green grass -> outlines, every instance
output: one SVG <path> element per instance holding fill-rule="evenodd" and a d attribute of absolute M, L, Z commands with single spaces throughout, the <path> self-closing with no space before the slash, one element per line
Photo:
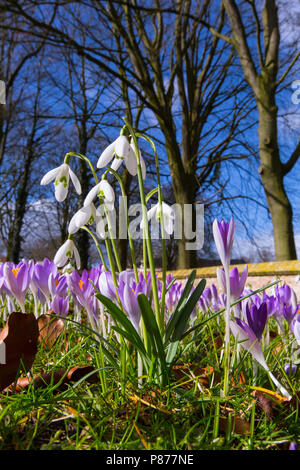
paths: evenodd
<path fill-rule="evenodd" d="M 85 380 L 70 384 L 65 391 L 60 391 L 54 386 L 37 389 L 32 385 L 22 392 L 2 394 L 0 401 L 0 449 L 8 449 L 123 450 L 210 450 L 219 449 L 244 450 L 287 449 L 291 441 L 296 441 L 300 431 L 298 402 L 291 406 L 284 404 L 274 407 L 274 415 L 270 418 L 253 397 L 253 383 L 252 360 L 249 354 L 242 353 L 244 359 L 234 371 L 230 395 L 226 400 L 220 398 L 220 379 L 222 372 L 217 362 L 220 351 L 218 347 L 218 332 L 222 333 L 222 321 L 220 328 L 215 320 L 207 324 L 198 337 L 182 354 L 181 361 L 193 364 L 200 368 L 211 367 L 213 371 L 204 382 L 193 378 L 188 368 L 184 369 L 180 382 L 174 374 L 168 387 L 161 388 L 144 380 L 142 387 L 138 388 L 136 379 L 128 374 L 125 385 L 121 383 L 120 373 L 109 364 L 105 364 L 106 391 L 100 383 L 90 384 Z M 87 336 L 71 322 L 66 322 L 69 345 L 67 352 L 62 352 L 67 338 L 62 334 L 51 351 L 47 351 L 40 345 L 32 371 L 33 375 L 76 366 L 92 365 L 99 370 L 99 348 L 94 338 Z M 280 339 L 276 339 L 268 350 L 268 363 L 285 385 L 295 390 L 299 389 L 299 375 L 292 378 L 285 377 L 281 370 L 285 357 L 285 349 L 274 351 Z M 259 368 L 255 385 L 272 390 L 272 386 L 265 372 Z M 239 417 L 247 426 L 247 433 L 237 432 L 233 425 Z M 244 373 L 245 381 L 242 385 L 238 383 L 240 371 Z"/>

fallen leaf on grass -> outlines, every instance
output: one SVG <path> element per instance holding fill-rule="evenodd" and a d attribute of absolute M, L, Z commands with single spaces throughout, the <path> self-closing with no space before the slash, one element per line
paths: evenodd
<path fill-rule="evenodd" d="M 37 345 L 39 333 L 38 324 L 36 318 L 32 313 L 26 314 L 18 312 L 12 312 L 10 315 L 4 328 L 0 334 L 0 342 L 5 342 L 5 364 L 0 364 L 0 389 L 1 391 L 10 385 L 15 381 L 18 371 L 23 368 L 26 372 L 30 369 L 34 361 L 37 350 Z"/>
<path fill-rule="evenodd" d="M 278 415 L 280 406 L 289 406 L 294 404 L 297 400 L 296 398 L 297 394 L 290 399 L 270 390 L 260 387 L 252 387 L 256 389 L 252 392 L 252 396 L 254 396 L 260 409 L 265 412 L 269 421 L 273 418 Z"/>
<path fill-rule="evenodd" d="M 38 319 L 39 335 L 39 342 L 43 344 L 45 348 L 50 349 L 52 348 L 61 334 L 64 328 L 64 323 L 62 319 L 52 316 L 50 311 L 49 313 L 41 315 Z"/>
<path fill-rule="evenodd" d="M 249 434 L 250 430 L 250 425 L 247 421 L 242 418 L 238 416 L 232 416 L 231 425 L 230 424 L 230 421 L 228 417 L 221 416 L 219 420 L 219 428 L 221 432 L 227 432 L 228 430 L 228 426 L 230 425 L 230 429 L 230 433 L 241 434 Z"/>
<path fill-rule="evenodd" d="M 38 376 L 32 377 L 23 377 L 18 379 L 16 387 L 16 391 L 19 392 L 27 388 L 31 383 L 36 388 L 47 388 L 49 385 L 54 386 L 60 384 L 56 389 L 57 391 L 61 391 L 66 389 L 68 384 L 78 381 L 95 370 L 95 373 L 91 375 L 86 379 L 88 383 L 92 384 L 100 382 L 98 375 L 96 373 L 96 369 L 92 366 L 85 366 L 81 367 L 77 366 L 69 369 L 62 369 L 47 373 L 43 373 Z"/>
<path fill-rule="evenodd" d="M 205 387 L 209 387 L 211 377 L 214 372 L 214 370 L 211 366 L 207 367 L 200 367 L 196 365 L 190 364 L 177 364 L 172 367 L 172 371 L 176 379 L 184 388 L 188 389 L 193 387 L 197 381 L 204 385 Z M 219 380 L 215 375 L 214 379 Z"/>

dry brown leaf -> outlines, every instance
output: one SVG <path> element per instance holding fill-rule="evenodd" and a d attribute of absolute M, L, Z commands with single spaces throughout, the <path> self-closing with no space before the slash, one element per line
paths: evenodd
<path fill-rule="evenodd" d="M 85 366 L 81 367 L 77 366 L 69 369 L 62 369 L 58 370 L 48 373 L 43 373 L 38 376 L 32 377 L 25 377 L 19 378 L 18 383 L 17 381 L 16 391 L 20 392 L 26 388 L 29 384 L 33 383 L 36 388 L 45 388 L 50 385 L 56 385 L 60 383 L 56 390 L 61 391 L 66 389 L 68 384 L 72 382 L 76 382 L 90 373 L 96 369 L 92 366 Z M 95 373 L 90 376 L 86 379 L 89 383 L 99 383 L 99 376 Z"/>
<path fill-rule="evenodd" d="M 250 430 L 250 424 L 245 420 L 239 416 L 232 416 L 231 427 L 230 431 L 231 433 L 242 434 L 249 434 Z M 229 420 L 228 417 L 221 416 L 219 420 L 219 428 L 221 432 L 226 432 L 229 424 Z"/>
<path fill-rule="evenodd" d="M 26 314 L 18 312 L 12 312 L 10 315 L 4 328 L 0 334 L 0 342 L 5 342 L 6 364 L 0 364 L 0 390 L 4 389 L 14 382 L 19 369 L 23 367 L 26 371 L 30 369 L 34 361 L 37 350 L 37 345 L 39 332 L 37 320 L 32 313 Z"/>
<path fill-rule="evenodd" d="M 38 319 L 38 325 L 40 334 L 39 335 L 39 341 L 43 344 L 46 349 L 51 349 L 61 334 L 64 328 L 64 323 L 62 319 L 54 317 L 50 313 L 41 315 Z"/>
<path fill-rule="evenodd" d="M 177 381 L 182 382 L 182 387 L 188 389 L 194 386 L 196 381 L 201 382 L 205 387 L 209 387 L 211 377 L 214 371 L 211 366 L 207 367 L 200 367 L 194 364 L 188 363 L 190 364 L 177 364 L 172 367 L 172 371 Z M 215 375 L 214 380 L 219 380 Z"/>

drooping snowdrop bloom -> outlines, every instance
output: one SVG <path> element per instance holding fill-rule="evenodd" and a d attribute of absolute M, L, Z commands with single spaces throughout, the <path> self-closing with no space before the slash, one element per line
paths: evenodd
<path fill-rule="evenodd" d="M 70 177 L 77 193 L 81 195 L 81 186 L 79 181 L 77 177 L 70 167 L 66 162 L 61 165 L 51 170 L 45 174 L 41 181 L 40 185 L 46 185 L 50 183 L 50 182 L 54 180 L 55 192 L 55 196 L 58 202 L 64 201 L 67 196 L 69 184 L 69 179 Z"/>
<path fill-rule="evenodd" d="M 101 180 L 98 184 L 93 187 L 87 195 L 84 202 L 84 207 L 86 207 L 90 206 L 93 200 L 98 196 L 100 200 L 100 201 L 104 203 L 108 210 L 113 210 L 114 208 L 115 194 L 113 189 L 111 185 L 105 180 Z"/>
<path fill-rule="evenodd" d="M 92 201 L 89 205 L 85 206 L 84 206 L 75 213 L 71 219 L 69 225 L 68 230 L 69 234 L 73 234 L 77 232 L 80 228 L 88 223 L 92 223 L 95 219 L 96 213 L 96 209 Z"/>
<path fill-rule="evenodd" d="M 173 209 L 169 206 L 166 203 L 162 202 L 162 206 L 163 222 L 164 229 L 167 234 L 170 235 L 173 233 L 174 229 L 174 224 L 175 214 Z M 156 219 L 156 221 L 159 221 L 161 214 L 160 208 L 160 204 L 159 202 L 153 206 L 147 213 L 147 218 L 149 222 L 152 219 Z M 144 227 L 144 221 L 143 218 L 140 224 L 140 227 L 143 231 Z"/>
<path fill-rule="evenodd" d="M 80 256 L 78 250 L 75 245 L 72 239 L 67 239 L 65 243 L 60 247 L 55 256 L 54 261 L 57 267 L 61 267 L 65 265 L 68 261 L 74 254 L 77 269 L 80 269 Z"/>
<path fill-rule="evenodd" d="M 97 168 L 102 168 L 108 165 L 110 161 L 114 158 L 114 159 L 110 167 L 116 171 L 117 171 L 124 160 L 128 172 L 133 176 L 136 176 L 137 172 L 137 157 L 135 153 L 133 145 L 129 142 L 126 136 L 121 135 L 105 149 L 100 156 L 97 163 Z M 146 175 L 146 168 L 145 163 L 143 159 L 140 154 L 140 159 L 143 177 L 144 179 Z"/>

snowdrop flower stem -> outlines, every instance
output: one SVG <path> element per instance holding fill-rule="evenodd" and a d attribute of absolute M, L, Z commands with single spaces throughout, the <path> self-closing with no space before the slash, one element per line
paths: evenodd
<path fill-rule="evenodd" d="M 224 392 L 224 396 L 227 396 L 228 392 L 229 383 L 230 361 L 230 314 L 231 310 L 230 293 L 230 284 L 229 269 L 226 265 L 225 269 L 226 291 L 226 303 L 225 320 L 225 324 L 224 359 L 224 386 L 223 390 Z"/>
<path fill-rule="evenodd" d="M 120 273 L 122 270 L 122 268 L 118 252 L 116 246 L 115 240 L 113 234 L 111 220 L 111 218 L 108 210 L 105 205 L 104 207 L 105 213 L 108 225 L 108 230 L 111 242 L 113 249 L 114 254 L 118 270 Z"/>
<path fill-rule="evenodd" d="M 163 205 L 163 198 L 160 179 L 159 161 L 157 152 L 156 147 L 152 139 L 145 135 L 137 133 L 137 137 L 140 137 L 147 141 L 151 146 L 154 152 L 157 178 L 158 199 L 160 216 L 161 233 L 162 241 L 162 282 L 161 305 L 161 322 L 163 326 L 165 310 L 166 281 L 167 261 L 166 251 L 165 232 L 164 226 Z"/>
<path fill-rule="evenodd" d="M 67 162 L 69 161 L 71 156 L 73 156 L 81 159 L 85 161 L 89 166 L 93 175 L 93 176 L 97 185 L 99 181 L 97 175 L 93 166 L 89 159 L 86 156 L 79 153 L 71 152 L 70 152 L 66 154 L 64 163 L 69 163 Z M 68 161 L 66 161 L 67 160 L 68 158 Z"/>
<path fill-rule="evenodd" d="M 136 260 L 134 248 L 133 241 L 130 229 L 128 212 L 126 207 L 126 221 L 128 237 L 130 251 L 131 253 L 132 263 L 134 271 L 136 284 L 137 283 L 139 282 L 138 275 Z M 123 182 L 119 175 L 116 171 L 109 167 L 107 167 L 108 171 L 109 171 L 114 175 L 118 182 L 120 186 L 123 198 L 125 199 L 126 198 L 126 194 Z"/>
<path fill-rule="evenodd" d="M 104 258 L 99 244 L 97 239 L 91 231 L 90 229 L 85 226 L 83 226 L 80 228 L 86 231 L 87 231 L 92 238 L 94 242 L 100 256 L 101 260 L 102 263 L 105 270 L 106 271 L 108 271 L 108 269 Z"/>
<path fill-rule="evenodd" d="M 162 329 L 159 300 L 156 277 L 155 267 L 153 253 L 148 221 L 145 195 L 142 172 L 140 154 L 136 135 L 131 125 L 128 120 L 124 117 L 124 121 L 130 133 L 133 140 L 133 145 L 135 153 L 137 157 L 137 168 L 140 197 L 142 206 L 143 214 L 143 219 L 145 231 L 147 251 L 151 277 L 154 305 L 155 314 L 157 322 L 161 331 Z"/>

